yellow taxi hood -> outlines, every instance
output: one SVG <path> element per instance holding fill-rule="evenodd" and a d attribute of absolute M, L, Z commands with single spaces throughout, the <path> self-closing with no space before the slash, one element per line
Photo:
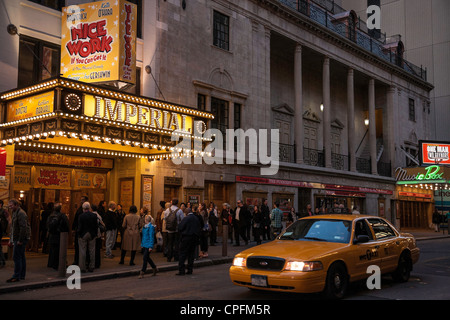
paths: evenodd
<path fill-rule="evenodd" d="M 258 256 L 275 257 L 286 259 L 297 259 L 301 261 L 310 261 L 328 255 L 348 246 L 350 244 L 328 242 L 312 241 L 277 240 L 255 247 L 246 250 L 238 254 L 237 256 L 242 257 Z"/>

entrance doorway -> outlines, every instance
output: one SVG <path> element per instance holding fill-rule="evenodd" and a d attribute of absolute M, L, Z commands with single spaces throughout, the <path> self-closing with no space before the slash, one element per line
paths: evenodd
<path fill-rule="evenodd" d="M 400 217 L 401 228 L 425 229 L 429 228 L 428 221 L 428 212 L 431 212 L 431 203 L 427 202 L 401 201 L 400 200 L 398 206 L 399 212 L 397 213 Z"/>

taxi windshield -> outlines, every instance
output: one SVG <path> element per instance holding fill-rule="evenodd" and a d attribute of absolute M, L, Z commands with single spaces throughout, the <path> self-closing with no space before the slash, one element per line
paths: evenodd
<path fill-rule="evenodd" d="M 347 243 L 350 241 L 351 231 L 351 222 L 344 220 L 306 219 L 304 220 L 299 220 L 287 228 L 285 232 L 281 234 L 278 238 L 280 240 L 309 241 L 317 241 L 341 243 Z"/>

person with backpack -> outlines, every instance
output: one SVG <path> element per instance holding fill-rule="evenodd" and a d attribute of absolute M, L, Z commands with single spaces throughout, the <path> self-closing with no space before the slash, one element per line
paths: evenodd
<path fill-rule="evenodd" d="M 173 199 L 170 206 L 164 213 L 164 217 L 167 233 L 167 261 L 170 263 L 173 257 L 175 261 L 178 261 L 179 255 L 179 249 L 178 251 L 179 242 L 178 225 L 184 217 L 184 214 L 182 210 L 178 208 L 178 199 Z"/>
<path fill-rule="evenodd" d="M 47 267 L 52 268 L 58 271 L 59 263 L 60 241 L 60 236 L 62 232 L 69 232 L 69 223 L 66 214 L 62 213 L 61 210 L 62 206 L 61 203 L 55 203 L 54 206 L 53 211 L 48 218 L 46 224 L 46 228 L 48 231 L 48 239 L 49 249 L 48 262 Z"/>

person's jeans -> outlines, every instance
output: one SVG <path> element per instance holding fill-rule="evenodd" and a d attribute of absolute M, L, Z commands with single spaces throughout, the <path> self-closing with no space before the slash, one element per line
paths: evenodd
<path fill-rule="evenodd" d="M 112 255 L 112 250 L 114 246 L 116 237 L 116 234 L 117 230 L 115 229 L 111 230 L 107 230 L 106 232 L 105 247 L 105 252 L 106 256 L 108 256 Z"/>
<path fill-rule="evenodd" d="M 17 244 L 17 241 L 14 241 L 13 255 L 14 267 L 14 271 L 13 278 L 20 279 L 22 280 L 25 279 L 26 271 L 26 265 L 25 250 L 27 242 L 28 241 L 25 241 L 20 245 Z"/>

